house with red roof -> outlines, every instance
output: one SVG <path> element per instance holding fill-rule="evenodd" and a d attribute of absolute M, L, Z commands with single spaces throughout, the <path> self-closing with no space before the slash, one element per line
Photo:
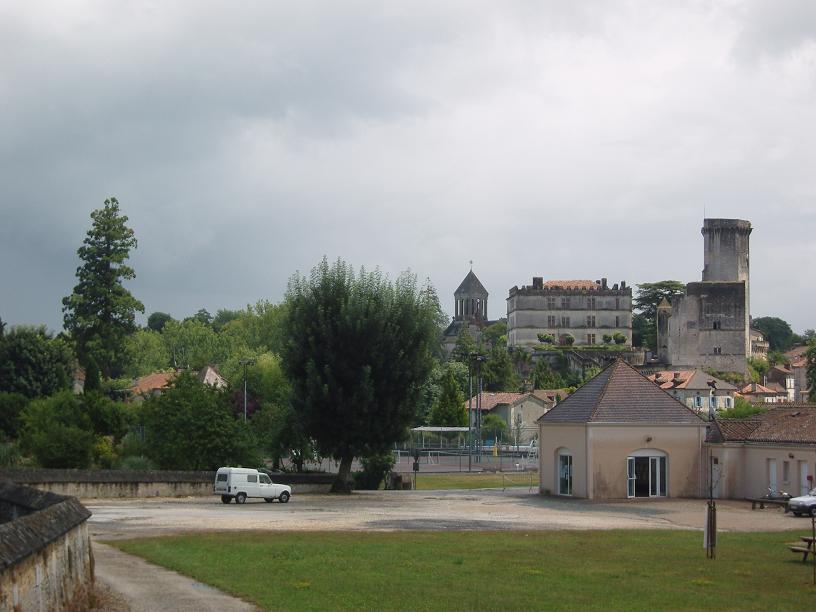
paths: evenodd
<path fill-rule="evenodd" d="M 733 408 L 737 388 L 730 383 L 710 375 L 699 369 L 658 371 L 646 377 L 662 389 L 697 412 L 708 412 L 709 409 L 722 410 Z"/>
<path fill-rule="evenodd" d="M 540 390 L 526 393 L 500 392 L 485 392 L 473 396 L 470 400 L 465 402 L 465 409 L 470 411 L 471 424 L 475 425 L 477 409 L 481 411 L 482 418 L 488 414 L 496 414 L 502 419 L 507 427 L 507 435 L 514 439 L 515 433 L 518 432 L 518 444 L 527 444 L 537 436 L 538 430 L 536 421 L 556 403 L 559 391 L 563 393 L 562 398 L 567 396 L 566 390 L 544 391 Z"/>

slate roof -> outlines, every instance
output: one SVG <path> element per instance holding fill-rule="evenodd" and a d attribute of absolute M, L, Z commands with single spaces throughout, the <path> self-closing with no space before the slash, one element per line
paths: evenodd
<path fill-rule="evenodd" d="M 454 293 L 454 296 L 463 295 L 481 295 L 488 296 L 488 292 L 486 289 L 471 269 Z"/>
<path fill-rule="evenodd" d="M 709 441 L 718 442 L 742 442 L 786 444 L 816 444 L 816 404 L 788 403 L 786 404 L 776 404 L 767 411 L 745 419 L 722 419 L 714 423 L 716 430 L 711 432 Z"/>
<path fill-rule="evenodd" d="M 660 371 L 647 376 L 647 378 L 665 390 L 675 389 L 698 390 L 710 391 L 711 387 L 708 382 L 714 381 L 716 390 L 736 390 L 735 386 L 723 380 L 714 377 L 698 369 L 693 370 L 679 370 Z"/>
<path fill-rule="evenodd" d="M 625 362 L 619 359 L 586 383 L 544 415 L 537 421 L 544 424 L 561 422 L 572 423 L 676 423 L 700 425 L 704 422 L 696 413 L 658 387 Z"/>

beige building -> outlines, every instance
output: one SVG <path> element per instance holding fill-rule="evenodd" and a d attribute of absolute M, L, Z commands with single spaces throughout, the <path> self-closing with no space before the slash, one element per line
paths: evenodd
<path fill-rule="evenodd" d="M 572 336 L 575 345 L 590 345 L 603 344 L 603 335 L 614 336 L 617 332 L 625 337 L 625 346 L 632 347 L 632 290 L 623 282 L 609 287 L 605 278 L 600 280 L 555 280 L 545 281 L 540 277 L 533 277 L 531 286 L 514 287 L 510 290 L 507 304 L 508 346 L 532 347 L 541 344 L 539 334 L 551 335 L 557 344 L 568 344 L 567 337 Z"/>
<path fill-rule="evenodd" d="M 584 385 L 566 399 L 539 418 L 540 488 L 541 493 L 595 499 L 616 499 L 650 497 L 699 497 L 703 490 L 702 456 L 707 424 L 693 411 L 658 387 L 623 361 L 618 360 Z"/>
<path fill-rule="evenodd" d="M 707 415 L 711 409 L 716 410 L 727 410 L 733 408 L 737 388 L 728 382 L 712 376 L 699 369 L 683 370 L 661 371 L 648 375 L 647 378 L 671 395 L 699 414 Z"/>
<path fill-rule="evenodd" d="M 761 497 L 771 489 L 776 492 L 784 491 L 794 496 L 802 495 L 815 486 L 814 479 L 816 472 L 816 406 L 812 404 L 776 404 L 766 412 L 745 419 L 719 420 L 713 423 L 707 445 L 710 452 L 710 467 L 715 497 L 740 499 L 747 497 Z"/>
<path fill-rule="evenodd" d="M 555 403 L 549 392 L 534 391 L 527 393 L 497 392 L 484 392 L 472 398 L 472 403 L 465 402 L 466 410 L 470 404 L 476 412 L 477 406 L 481 407 L 482 418 L 488 414 L 495 414 L 501 418 L 507 427 L 503 440 L 508 442 L 522 444 L 528 444 L 537 437 L 538 431 L 537 419 L 550 409 Z M 471 416 L 471 422 L 476 420 Z M 567 395 L 565 390 L 563 397 Z"/>

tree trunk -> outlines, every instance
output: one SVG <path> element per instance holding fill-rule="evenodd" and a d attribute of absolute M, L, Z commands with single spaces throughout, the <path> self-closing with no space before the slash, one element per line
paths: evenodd
<path fill-rule="evenodd" d="M 349 493 L 352 491 L 351 472 L 351 467 L 353 459 L 353 456 L 348 455 L 341 457 L 339 469 L 337 477 L 332 485 L 331 492 L 336 493 Z"/>

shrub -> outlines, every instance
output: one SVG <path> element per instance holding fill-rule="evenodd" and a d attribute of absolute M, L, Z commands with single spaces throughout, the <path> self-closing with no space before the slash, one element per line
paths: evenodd
<path fill-rule="evenodd" d="M 98 467 L 104 469 L 111 469 L 113 466 L 117 458 L 113 444 L 109 437 L 97 436 L 96 440 L 93 446 L 93 463 Z"/>
<path fill-rule="evenodd" d="M 544 344 L 552 344 L 554 341 L 554 337 L 552 334 L 544 333 L 540 333 L 537 335 L 539 342 L 540 342 Z"/>
<path fill-rule="evenodd" d="M 29 400 L 23 395 L 19 393 L 14 393 L 0 392 L 0 434 L 4 434 L 9 438 L 13 439 L 18 437 L 20 425 L 19 417 Z"/>
<path fill-rule="evenodd" d="M 626 336 L 623 333 L 619 332 L 615 332 L 612 337 L 613 337 L 614 342 L 617 344 L 624 344 L 627 340 Z"/>
<path fill-rule="evenodd" d="M 613 339 L 613 336 L 609 334 L 603 334 L 602 338 L 604 343 L 608 344 L 612 343 Z"/>
<path fill-rule="evenodd" d="M 18 445 L 14 442 L 8 441 L 4 441 L 1 434 L 0 437 L 0 468 L 12 467 L 19 463 L 21 457 Z"/>
<path fill-rule="evenodd" d="M 86 468 L 90 466 L 94 441 L 94 436 L 90 420 L 83 410 L 79 399 L 69 391 L 64 391 L 48 398 L 35 400 L 28 404 L 21 414 L 22 426 L 20 439 L 23 450 L 32 454 L 41 467 L 52 468 Z"/>
<path fill-rule="evenodd" d="M 156 468 L 155 464 L 148 458 L 139 454 L 138 456 L 128 456 L 121 459 L 115 464 L 115 469 L 128 470 L 155 470 Z"/>
<path fill-rule="evenodd" d="M 575 337 L 574 336 L 570 334 L 565 334 L 563 340 L 564 338 L 564 343 L 569 346 L 573 345 L 575 341 Z"/>
<path fill-rule="evenodd" d="M 354 473 L 354 480 L 355 488 L 359 490 L 377 490 L 383 482 L 385 478 L 394 466 L 394 457 L 391 452 L 382 454 L 374 455 L 367 457 L 361 458 L 362 471 Z"/>

